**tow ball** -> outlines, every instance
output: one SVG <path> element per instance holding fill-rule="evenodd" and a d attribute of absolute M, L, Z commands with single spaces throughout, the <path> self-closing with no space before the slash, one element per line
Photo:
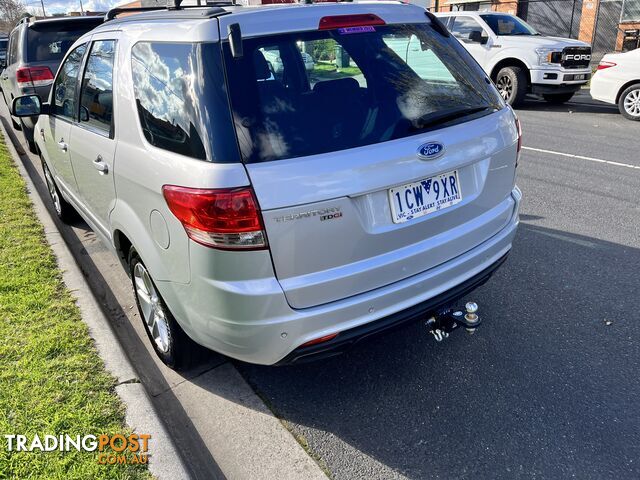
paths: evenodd
<path fill-rule="evenodd" d="M 431 317 L 426 321 L 426 325 L 430 334 L 432 334 L 434 338 L 437 342 L 441 342 L 447 338 L 451 332 L 460 326 L 464 328 L 470 334 L 474 334 L 476 330 L 481 324 L 481 318 L 477 315 L 478 305 L 474 302 L 469 302 L 464 305 L 466 313 L 461 310 L 448 308 L 440 311 Z"/>

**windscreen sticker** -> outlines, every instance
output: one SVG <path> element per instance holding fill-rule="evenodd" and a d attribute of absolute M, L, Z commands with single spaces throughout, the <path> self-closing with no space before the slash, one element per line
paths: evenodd
<path fill-rule="evenodd" d="M 356 26 L 352 27 L 339 28 L 338 33 L 342 35 L 349 34 L 364 33 L 368 33 L 375 32 L 375 28 L 372 26 Z"/>

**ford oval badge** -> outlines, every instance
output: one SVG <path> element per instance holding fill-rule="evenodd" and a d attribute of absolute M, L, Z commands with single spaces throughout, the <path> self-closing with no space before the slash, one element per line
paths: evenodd
<path fill-rule="evenodd" d="M 429 160 L 435 159 L 439 157 L 443 154 L 445 149 L 443 144 L 436 142 L 430 142 L 423 144 L 419 147 L 417 152 L 418 156 L 422 159 Z"/>

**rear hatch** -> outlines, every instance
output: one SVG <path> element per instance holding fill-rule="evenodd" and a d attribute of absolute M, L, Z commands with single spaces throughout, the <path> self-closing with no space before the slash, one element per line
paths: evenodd
<path fill-rule="evenodd" d="M 359 5 L 363 17 L 319 15 L 315 30 L 243 38 L 243 55 L 234 57 L 228 44 L 223 45 L 228 84 L 238 141 L 263 217 L 276 275 L 292 308 L 308 308 L 379 288 L 425 271 L 466 252 L 491 237 L 507 224 L 514 209 L 510 194 L 514 180 L 517 135 L 513 117 L 475 62 L 454 39 L 442 36 L 429 25 L 421 9 L 399 5 Z M 303 53 L 313 57 L 313 68 L 305 67 Z M 406 22 L 408 8 L 415 13 L 416 22 Z M 393 18 L 401 10 L 403 22 L 394 25 Z M 276 57 L 280 66 L 276 70 L 272 63 Z"/>

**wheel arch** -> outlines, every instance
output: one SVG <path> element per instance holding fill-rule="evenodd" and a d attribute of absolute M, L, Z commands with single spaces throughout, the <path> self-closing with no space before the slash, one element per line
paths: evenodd
<path fill-rule="evenodd" d="M 531 79 L 530 70 L 526 63 L 519 59 L 512 57 L 508 57 L 500 60 L 493 66 L 491 70 L 490 75 L 491 80 L 495 83 L 498 72 L 503 68 L 513 66 L 522 68 L 525 72 L 527 79 L 527 84 L 530 88 L 531 83 Z"/>
<path fill-rule="evenodd" d="M 626 89 L 635 84 L 640 84 L 640 78 L 626 82 L 623 86 L 622 84 L 621 88 L 617 92 L 615 100 L 616 104 L 618 103 L 622 94 Z"/>

